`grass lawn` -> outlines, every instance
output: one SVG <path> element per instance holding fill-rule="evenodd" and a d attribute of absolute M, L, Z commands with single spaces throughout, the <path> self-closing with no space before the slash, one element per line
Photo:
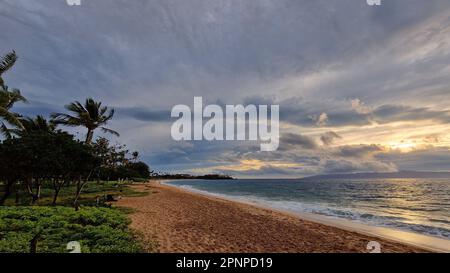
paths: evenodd
<path fill-rule="evenodd" d="M 104 195 L 123 196 L 143 196 L 148 193 L 144 193 L 135 191 L 128 187 L 127 188 L 128 183 L 113 181 L 101 181 L 98 183 L 93 181 L 87 183 L 83 189 L 79 204 L 87 206 L 97 206 L 97 197 L 101 199 Z M 62 187 L 58 197 L 57 205 L 64 206 L 72 206 L 76 190 L 74 185 Z M 4 204 L 7 206 L 12 206 L 23 205 L 28 206 L 31 202 L 31 198 L 25 190 L 21 189 L 19 192 L 19 202 L 16 204 L 16 196 L 14 191 Z M 51 183 L 44 183 L 41 192 L 41 197 L 35 205 L 40 206 L 44 206 L 51 205 L 53 198 L 53 191 Z M 0 194 L 3 194 L 3 186 L 0 185 Z"/>

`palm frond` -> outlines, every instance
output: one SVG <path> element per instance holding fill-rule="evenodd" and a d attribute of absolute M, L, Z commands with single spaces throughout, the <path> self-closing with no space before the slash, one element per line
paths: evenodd
<path fill-rule="evenodd" d="M 59 125 L 74 126 L 78 126 L 83 125 L 83 122 L 77 117 L 72 116 L 68 114 L 62 113 L 52 113 L 51 116 L 52 120 L 50 121 L 54 124 Z"/>
<path fill-rule="evenodd" d="M 104 106 L 105 107 L 101 107 L 99 110 L 99 115 L 101 116 L 105 114 L 108 110 L 108 107 Z"/>
<path fill-rule="evenodd" d="M 111 109 L 108 114 L 107 116 L 103 116 L 103 123 L 105 123 L 111 119 L 113 118 L 115 111 L 114 109 Z"/>
<path fill-rule="evenodd" d="M 11 132 L 12 130 L 7 127 L 5 123 L 1 122 L 0 123 L 0 134 L 4 136 L 5 138 L 10 139 L 12 137 Z"/>
<path fill-rule="evenodd" d="M 1 75 L 7 71 L 14 65 L 18 58 L 15 51 L 12 51 L 4 56 L 0 62 L 0 75 Z"/>
<path fill-rule="evenodd" d="M 71 104 L 65 106 L 66 109 L 72 112 L 77 113 L 87 112 L 87 111 L 84 107 L 79 101 L 77 101 L 70 103 Z"/>
<path fill-rule="evenodd" d="M 120 135 L 118 132 L 108 128 L 102 127 L 100 127 L 103 132 L 105 133 L 109 133 L 119 137 Z"/>
<path fill-rule="evenodd" d="M 18 115 L 9 111 L 5 108 L 4 107 L 0 107 L 0 117 L 6 121 L 10 124 L 16 126 L 20 128 L 23 128 L 23 126 L 20 121 Z"/>
<path fill-rule="evenodd" d="M 15 104 L 15 103 L 20 102 L 28 103 L 27 99 L 23 96 L 21 94 L 20 90 L 16 89 L 14 89 L 10 92 L 9 93 L 9 100 L 10 100 L 7 107 L 10 108 Z"/>

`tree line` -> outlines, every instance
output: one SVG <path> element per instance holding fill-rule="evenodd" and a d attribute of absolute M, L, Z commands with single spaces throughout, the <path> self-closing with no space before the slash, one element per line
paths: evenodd
<path fill-rule="evenodd" d="M 18 59 L 16 52 L 12 51 L 4 56 L 0 61 L 0 132 L 3 136 L 0 145 L 0 181 L 3 185 L 3 194 L 0 198 L 0 205 L 4 205 L 6 199 L 16 192 L 16 199 L 20 198 L 18 192 L 23 189 L 31 198 L 31 203 L 34 204 L 40 199 L 42 187 L 49 185 L 53 190 L 53 204 L 57 205 L 58 195 L 64 186 L 75 186 L 76 190 L 73 200 L 74 207 L 78 210 L 78 201 L 86 182 L 95 180 L 146 179 L 150 177 L 151 172 L 148 165 L 140 161 L 138 152 L 129 153 L 125 145 L 112 145 L 108 139 L 101 137 L 94 139 L 96 129 L 119 137 L 118 132 L 106 127 L 107 123 L 114 117 L 114 110 L 91 98 L 87 98 L 83 103 L 76 101 L 64 106 L 68 113 L 52 113 L 48 121 L 44 116 L 26 117 L 12 111 L 13 106 L 18 103 L 27 103 L 26 99 L 18 89 L 10 89 L 2 78 L 3 74 L 12 68 Z M 83 127 L 87 130 L 85 139 L 80 140 L 59 126 Z"/>

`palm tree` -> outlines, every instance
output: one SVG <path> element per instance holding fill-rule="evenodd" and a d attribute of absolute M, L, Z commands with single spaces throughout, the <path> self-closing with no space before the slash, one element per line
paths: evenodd
<path fill-rule="evenodd" d="M 104 127 L 110 119 L 111 120 L 114 114 L 114 109 L 110 109 L 106 106 L 102 106 L 102 103 L 94 101 L 92 98 L 87 98 L 84 105 L 77 101 L 73 102 L 65 107 L 69 112 L 75 113 L 72 115 L 61 113 L 54 113 L 51 115 L 53 124 L 62 125 L 75 127 L 82 126 L 87 128 L 87 133 L 85 143 L 90 144 L 92 140 L 94 132 L 98 127 L 104 132 L 113 134 L 119 137 L 119 133 L 113 130 Z"/>
<path fill-rule="evenodd" d="M 34 118 L 35 119 L 28 117 L 24 118 L 20 118 L 19 120 L 22 125 L 23 128 L 19 129 L 9 129 L 10 133 L 14 134 L 21 137 L 30 133 L 36 132 L 49 133 L 54 132 L 56 128 L 55 124 L 52 123 L 47 121 L 43 116 L 39 115 Z"/>
<path fill-rule="evenodd" d="M 13 67 L 18 58 L 14 50 L 4 56 L 0 61 L 0 133 L 6 137 L 10 137 L 9 131 L 6 124 L 8 123 L 17 127 L 22 128 L 22 126 L 19 120 L 19 115 L 14 113 L 10 112 L 10 110 L 15 103 L 21 101 L 26 103 L 26 99 L 23 97 L 18 89 L 14 89 L 11 91 L 9 91 L 3 80 L 2 75 L 7 71 Z"/>
<path fill-rule="evenodd" d="M 6 88 L 6 87 L 3 80 L 1 76 L 7 71 L 14 65 L 18 58 L 14 50 L 4 56 L 0 62 L 0 87 L 2 87 L 4 91 Z"/>
<path fill-rule="evenodd" d="M 4 135 L 5 137 L 9 138 L 11 137 L 10 133 L 10 129 L 8 129 L 7 124 L 8 123 L 23 130 L 23 126 L 20 121 L 20 115 L 17 114 L 10 111 L 14 104 L 19 101 L 26 102 L 26 99 L 23 97 L 18 89 L 14 89 L 11 91 L 9 91 L 7 86 L 2 86 L 2 89 L 0 89 L 0 133 Z"/>

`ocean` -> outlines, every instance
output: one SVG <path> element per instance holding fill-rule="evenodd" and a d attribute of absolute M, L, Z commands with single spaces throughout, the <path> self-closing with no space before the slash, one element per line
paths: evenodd
<path fill-rule="evenodd" d="M 273 180 L 253 179 L 251 180 L 182 180 L 166 182 L 168 184 L 190 190 L 238 201 L 249 202 L 288 212 L 299 213 L 305 212 L 333 218 L 338 218 L 354 221 L 372 226 L 386 227 L 438 237 L 450 240 L 450 179 L 324 179 L 309 179 L 287 180 L 279 179 Z"/>

